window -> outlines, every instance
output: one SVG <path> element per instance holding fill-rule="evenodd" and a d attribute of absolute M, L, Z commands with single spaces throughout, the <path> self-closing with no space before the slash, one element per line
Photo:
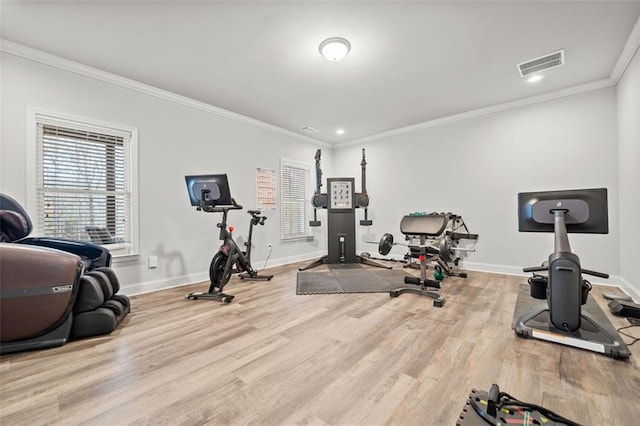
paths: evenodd
<path fill-rule="evenodd" d="M 286 240 L 300 238 L 305 238 L 310 235 L 308 223 L 309 213 L 311 206 L 311 198 L 309 189 L 310 173 L 310 166 L 286 160 L 281 160 L 281 239 Z"/>
<path fill-rule="evenodd" d="M 66 118 L 36 112 L 35 116 L 36 148 L 35 156 L 36 168 L 36 229 L 39 235 L 89 241 L 103 245 L 109 249 L 114 256 L 134 254 L 137 250 L 136 180 L 133 168 L 136 156 L 136 130 L 117 126 Z"/>

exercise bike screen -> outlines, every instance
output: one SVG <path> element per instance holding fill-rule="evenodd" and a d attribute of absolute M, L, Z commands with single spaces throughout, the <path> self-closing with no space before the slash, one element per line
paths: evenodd
<path fill-rule="evenodd" d="M 566 229 L 568 233 L 608 234 L 608 215 L 607 192 L 606 188 L 552 191 L 527 192 L 518 194 L 518 223 L 520 232 L 554 232 L 554 210 L 565 210 Z"/>
<path fill-rule="evenodd" d="M 228 181 L 226 173 L 217 175 L 199 175 L 185 176 L 186 183 L 190 201 L 192 206 L 199 206 L 203 190 L 209 190 L 206 194 L 205 204 L 210 206 L 223 205 L 232 205 L 232 203 Z"/>

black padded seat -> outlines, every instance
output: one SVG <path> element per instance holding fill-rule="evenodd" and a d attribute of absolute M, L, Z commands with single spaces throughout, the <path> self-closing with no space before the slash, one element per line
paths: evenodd
<path fill-rule="evenodd" d="M 429 214 L 427 215 L 405 215 L 402 219 L 400 225 L 400 231 L 405 235 L 409 235 L 433 237 L 439 237 L 445 230 L 449 221 L 449 214 Z"/>

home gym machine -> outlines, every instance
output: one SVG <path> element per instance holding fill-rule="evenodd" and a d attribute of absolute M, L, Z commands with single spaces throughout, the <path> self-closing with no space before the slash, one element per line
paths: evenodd
<path fill-rule="evenodd" d="M 591 284 L 581 276 L 587 274 L 608 279 L 608 274 L 588 270 L 581 267 L 579 257 L 571 251 L 567 233 L 585 233 L 604 234 L 608 233 L 607 189 L 593 189 L 520 193 L 518 197 L 518 223 L 520 232 L 554 232 L 554 251 L 543 266 L 524 268 L 524 272 L 531 272 L 535 274 L 529 279 L 531 297 L 538 299 L 546 299 L 546 305 L 532 310 L 520 316 L 515 324 L 514 329 L 518 337 L 531 337 L 597 352 L 616 358 L 628 358 L 631 353 L 612 327 L 609 331 L 581 308 L 587 302 Z M 546 275 L 536 275 L 535 273 L 545 271 Z"/>
<path fill-rule="evenodd" d="M 298 269 L 302 271 L 324 264 L 345 264 L 362 263 L 391 270 L 391 267 L 374 261 L 370 259 L 356 255 L 355 226 L 355 208 L 364 208 L 364 219 L 359 222 L 361 226 L 372 226 L 372 221 L 368 219 L 368 212 L 369 198 L 366 188 L 366 166 L 365 149 L 362 150 L 361 170 L 362 174 L 362 190 L 359 194 L 354 192 L 354 178 L 327 178 L 328 193 L 321 193 L 322 181 L 322 173 L 320 165 L 321 151 L 319 148 L 315 155 L 316 189 L 311 201 L 314 209 L 314 219 L 308 223 L 313 227 L 321 226 L 321 222 L 317 218 L 317 209 L 328 209 L 328 254 Z"/>
<path fill-rule="evenodd" d="M 404 293 L 412 293 L 434 298 L 433 306 L 440 307 L 444 305 L 445 298 L 435 291 L 429 290 L 429 288 L 441 289 L 440 283 L 446 275 L 466 278 L 467 273 L 458 271 L 459 259 L 457 252 L 465 252 L 474 251 L 476 249 L 457 247 L 461 239 L 477 240 L 478 234 L 470 234 L 461 216 L 448 213 L 434 213 L 430 214 L 414 214 L 403 216 L 400 225 L 400 230 L 409 244 L 394 243 L 393 235 L 385 232 L 378 245 L 378 252 L 382 255 L 388 255 L 394 245 L 403 245 L 409 247 L 409 252 L 405 256 L 409 266 L 414 258 L 418 259 L 420 270 L 420 278 L 414 277 L 404 277 L 404 283 L 411 285 L 390 291 L 390 297 L 396 297 Z M 428 279 L 426 273 L 428 264 L 434 264 L 434 280 Z M 458 232 L 462 230 L 467 232 Z"/>
<path fill-rule="evenodd" d="M 227 225 L 227 215 L 230 210 L 240 210 L 244 208 L 231 197 L 226 173 L 218 175 L 202 175 L 185 177 L 191 204 L 199 211 L 210 213 L 222 213 L 222 221 L 216 225 L 220 230 L 219 238 L 224 242 L 212 259 L 209 272 L 210 284 L 208 292 L 192 293 L 185 295 L 185 299 L 208 299 L 217 300 L 223 303 L 230 303 L 235 296 L 223 293 L 223 289 L 230 279 L 231 275 L 238 273 L 241 279 L 256 280 L 271 280 L 274 275 L 261 275 L 252 266 L 250 261 L 253 229 L 254 225 L 264 225 L 266 219 L 259 210 L 247 210 L 251 217 L 250 221 L 248 239 L 245 243 L 246 251 L 242 251 L 232 237 L 233 227 Z"/>

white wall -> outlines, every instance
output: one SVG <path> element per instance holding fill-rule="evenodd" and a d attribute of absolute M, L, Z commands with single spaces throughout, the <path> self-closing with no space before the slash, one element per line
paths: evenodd
<path fill-rule="evenodd" d="M 631 285 L 640 290 L 640 52 L 636 51 L 635 56 L 617 85 L 617 104 L 619 149 L 618 153 L 619 165 L 620 220 L 620 266 L 621 276 Z"/>
<path fill-rule="evenodd" d="M 2 52 L 2 129 L 0 189 L 23 203 L 27 201 L 26 172 L 27 164 L 26 115 L 28 106 L 134 127 L 139 130 L 139 164 L 140 260 L 113 264 L 127 294 L 206 279 L 210 259 L 219 245 L 217 224 L 220 215 L 199 213 L 189 205 L 184 178 L 188 174 L 228 173 L 233 197 L 247 209 L 255 208 L 255 175 L 257 167 L 276 169 L 279 178 L 280 161 L 282 157 L 312 165 L 316 146 L 300 139 L 193 108 Z M 269 266 L 314 257 L 323 253 L 326 245 L 324 233 L 317 231 L 315 241 L 280 242 L 280 210 L 267 212 L 268 219 L 265 226 L 257 228 L 254 233 L 255 250 L 253 254 L 254 267 L 262 267 L 267 253 L 267 242 L 274 244 Z M 237 228 L 234 237 L 247 237 L 249 217 L 244 211 L 229 213 L 229 223 Z M 159 256 L 159 268 L 147 269 L 147 258 L 151 255 Z M 329 171 L 332 158 L 331 150 L 323 149 L 323 162 Z"/>
<path fill-rule="evenodd" d="M 322 166 L 325 177 L 354 176 L 359 191 L 361 148 L 367 148 L 368 189 L 371 196 L 370 217 L 375 222 L 371 228 L 359 227 L 358 250 L 376 252 L 376 246 L 365 242 L 378 240 L 385 231 L 401 238 L 398 228 L 401 215 L 414 211 L 452 211 L 462 215 L 472 232 L 481 234 L 475 252 L 464 261 L 467 268 L 513 273 L 544 260 L 552 249 L 552 235 L 517 233 L 516 194 L 523 191 L 597 187 L 609 188 L 610 235 L 571 235 L 572 248 L 581 256 L 583 267 L 606 271 L 639 289 L 638 223 L 639 197 L 638 102 L 640 66 L 637 54 L 618 86 L 515 109 L 332 150 L 323 147 Z M 140 260 L 114 265 L 128 293 L 204 279 L 211 255 L 219 243 L 215 226 L 218 218 L 194 211 L 188 204 L 183 178 L 185 174 L 228 172 L 234 197 L 248 209 L 255 204 L 255 167 L 278 169 L 281 157 L 312 164 L 316 145 L 278 133 L 12 55 L 2 53 L 2 111 L 0 189 L 23 202 L 27 199 L 26 176 L 26 108 L 30 106 L 139 128 L 140 145 Z M 275 245 L 270 265 L 314 257 L 326 251 L 326 212 L 319 213 L 324 226 L 313 230 L 315 240 L 280 243 L 279 211 L 271 211 L 266 226 L 255 231 L 255 266 L 263 266 L 267 241 Z M 231 221 L 239 231 L 236 236 L 246 235 L 248 220 L 240 213 L 231 213 Z M 160 268 L 147 270 L 146 261 L 149 255 L 160 256 Z M 405 251 L 397 246 L 392 253 L 400 257 Z"/>
<path fill-rule="evenodd" d="M 368 164 L 367 186 L 371 197 L 371 214 L 374 224 L 370 230 L 360 228 L 358 250 L 377 252 L 377 247 L 365 242 L 379 239 L 383 233 L 390 232 L 400 241 L 399 223 L 402 216 L 415 211 L 453 212 L 462 215 L 471 232 L 480 234 L 475 253 L 469 255 L 464 263 L 467 268 L 520 274 L 522 266 L 534 266 L 545 260 L 553 250 L 553 234 L 519 233 L 517 226 L 517 193 L 528 191 L 606 187 L 608 192 L 610 234 L 605 235 L 570 234 L 572 249 L 580 255 L 583 267 L 619 275 L 618 176 L 618 152 L 616 138 L 616 90 L 611 87 L 564 98 L 389 137 L 359 145 L 343 147 L 335 150 L 335 172 L 340 175 L 359 177 L 358 161 L 361 148 L 366 148 Z M 400 256 L 407 250 L 397 245 L 391 253 Z"/>

